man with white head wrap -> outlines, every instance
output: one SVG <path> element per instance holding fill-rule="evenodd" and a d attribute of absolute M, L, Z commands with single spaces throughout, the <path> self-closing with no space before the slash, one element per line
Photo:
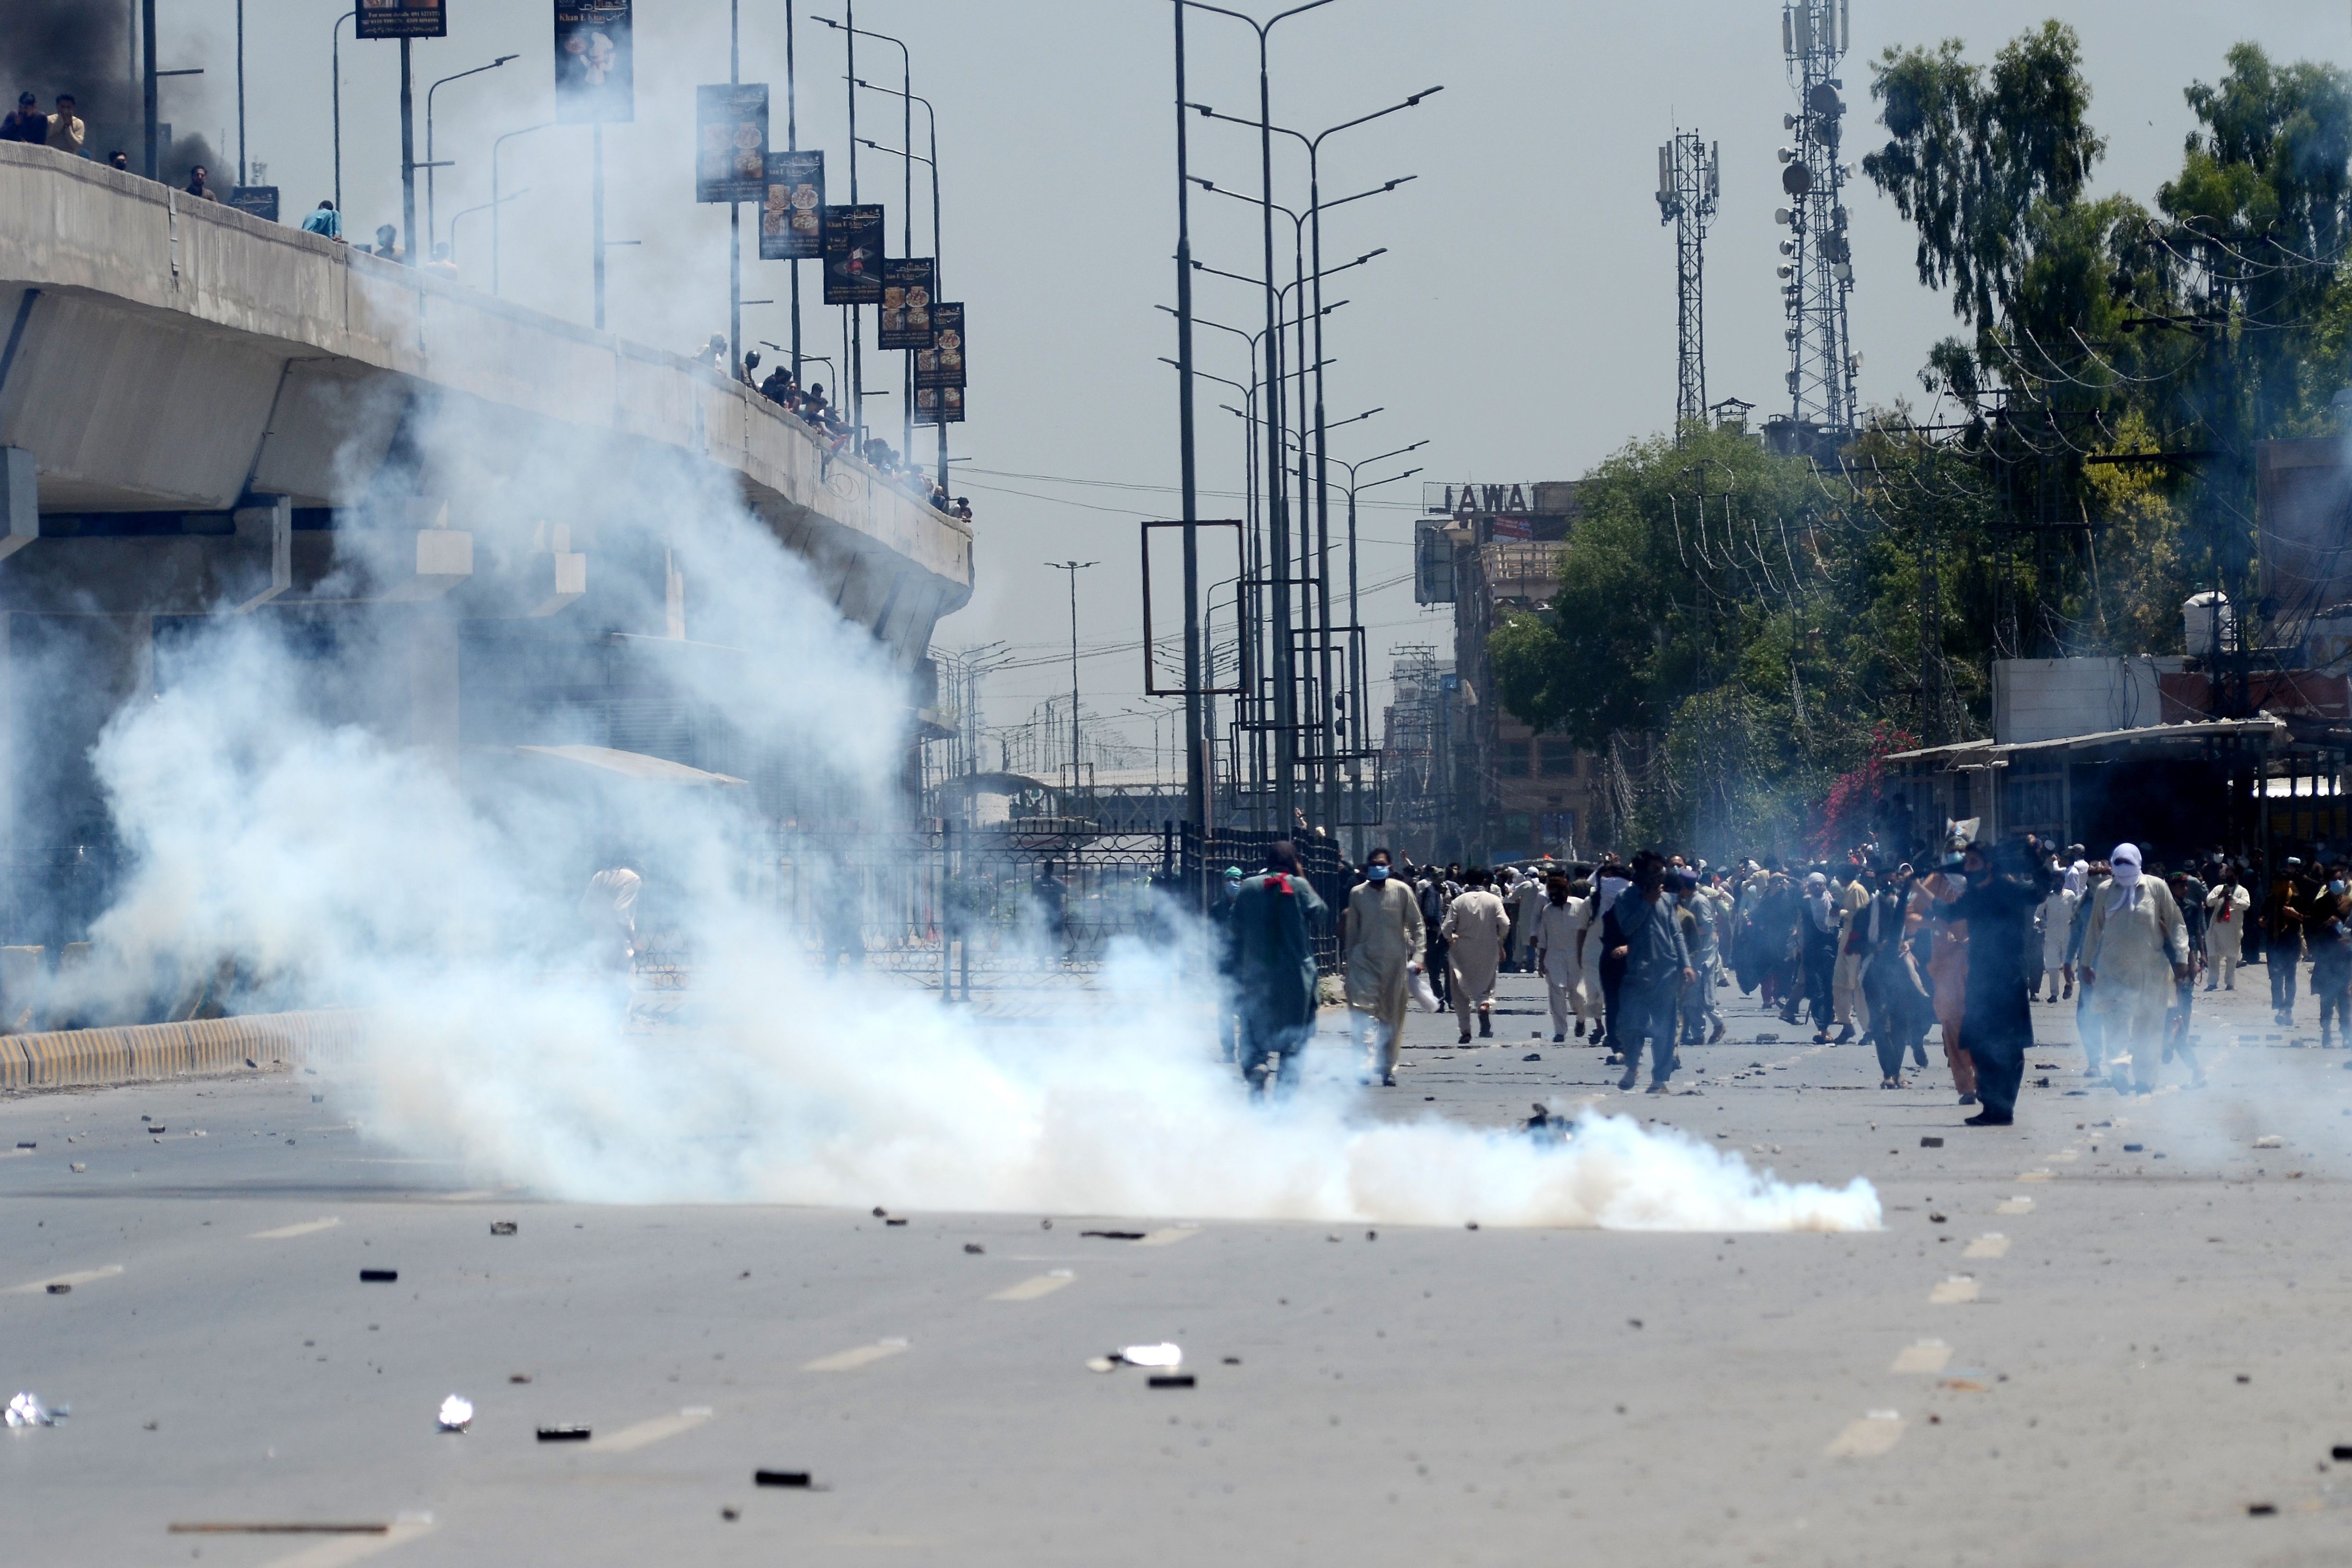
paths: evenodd
<path fill-rule="evenodd" d="M 2170 891 L 2160 879 L 2143 875 L 2141 853 L 2135 844 L 2118 844 L 2109 858 L 2114 881 L 2105 889 L 2095 889 L 2080 956 L 2080 973 L 2109 1047 L 2129 1047 L 2136 1086 L 2140 1093 L 2152 1092 L 2175 988 L 2188 972 L 2189 950 L 2185 923 Z"/>

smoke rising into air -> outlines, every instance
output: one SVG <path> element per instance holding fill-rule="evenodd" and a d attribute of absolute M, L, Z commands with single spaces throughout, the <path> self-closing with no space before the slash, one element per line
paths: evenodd
<path fill-rule="evenodd" d="M 1203 946 L 1115 945 L 1096 984 L 1027 1022 L 982 1022 L 881 973 L 822 973 L 775 892 L 774 868 L 843 852 L 840 841 L 801 838 L 787 819 L 903 816 L 908 696 L 887 649 L 839 616 L 809 570 L 707 475 L 667 457 L 627 457 L 582 439 L 526 446 L 483 437 L 458 418 L 412 417 L 414 459 L 368 479 L 458 497 L 488 571 L 565 519 L 595 571 L 640 586 L 526 626 L 535 659 L 602 658 L 608 627 L 659 626 L 684 604 L 676 679 L 726 731 L 718 742 L 756 788 L 607 785 L 519 767 L 509 736 L 420 744 L 403 707 L 423 647 L 450 634 L 451 604 L 341 606 L 197 618 L 156 652 L 153 691 L 117 712 L 92 757 L 129 871 L 97 927 L 85 1012 L 123 1011 L 236 959 L 242 1010 L 356 1005 L 372 1014 L 370 1047 L 348 1077 L 370 1131 L 419 1153 L 461 1161 L 472 1177 L 574 1200 L 755 1202 L 1234 1217 L 1725 1229 L 1875 1227 L 1878 1199 L 1861 1179 L 1842 1190 L 1776 1183 L 1728 1154 L 1622 1118 L 1587 1118 L 1564 1147 L 1436 1120 L 1381 1123 L 1364 1115 L 1349 1074 L 1328 1074 L 1281 1106 L 1254 1107 L 1216 1048 L 1215 999 L 1199 980 Z M 626 976 L 597 966 L 579 901 L 590 873 L 625 859 L 646 869 L 646 900 L 692 956 L 687 1009 L 666 1023 L 632 1023 Z M 337 541 L 362 579 L 360 530 Z M 524 738 L 562 740 L 560 714 Z"/>

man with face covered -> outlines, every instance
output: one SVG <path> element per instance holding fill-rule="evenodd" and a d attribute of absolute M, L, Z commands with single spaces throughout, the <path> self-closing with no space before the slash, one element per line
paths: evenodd
<path fill-rule="evenodd" d="M 2107 888 L 2095 890 L 2079 962 L 2079 974 L 2100 1017 L 2107 1049 L 2129 1049 L 2137 1089 L 2143 1094 L 2152 1092 L 2176 985 L 2188 977 L 2189 951 L 2184 922 L 2173 896 L 2161 879 L 2145 875 L 2137 846 L 2119 843 L 2108 858 L 2113 879 Z"/>
<path fill-rule="evenodd" d="M 2038 873 L 2021 846 L 2009 842 L 1988 852 L 1972 843 L 1966 851 L 1959 878 L 1939 872 L 1923 884 L 1952 922 L 1965 922 L 1967 963 L 1961 1036 L 1981 1108 L 1965 1122 L 1980 1128 L 2011 1125 L 2026 1054 L 2032 1047 L 2032 1019 L 2024 973 L 2027 934 L 2042 895 Z"/>
<path fill-rule="evenodd" d="M 1633 890 L 1616 899 L 1601 923 L 1607 956 L 1622 965 L 1617 1019 L 1611 1033 L 1625 1065 L 1620 1089 L 1634 1088 L 1643 1042 L 1648 1041 L 1653 1056 L 1651 1094 L 1664 1094 L 1676 1060 L 1679 996 L 1682 986 L 1695 983 L 1696 976 L 1674 899 L 1665 893 L 1666 865 L 1659 856 L 1644 850 L 1633 865 Z"/>
<path fill-rule="evenodd" d="M 1360 1041 L 1368 1053 L 1367 1081 L 1376 1079 L 1385 1087 L 1394 1087 L 1403 1022 L 1410 1006 L 1410 973 L 1419 968 L 1425 936 L 1423 921 L 1415 891 L 1391 874 L 1391 854 L 1385 847 L 1374 849 L 1368 858 L 1365 879 L 1351 890 L 1344 919 L 1346 994 Z"/>

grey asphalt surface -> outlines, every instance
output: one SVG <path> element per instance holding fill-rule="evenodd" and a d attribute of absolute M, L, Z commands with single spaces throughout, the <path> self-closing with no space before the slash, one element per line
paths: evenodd
<path fill-rule="evenodd" d="M 1532 981 L 1506 976 L 1496 1040 L 1458 1049 L 1450 1018 L 1415 1018 L 1400 1089 L 1367 1093 L 1378 1110 L 1502 1125 L 1541 1098 L 1584 1099 L 1731 1146 L 1790 1178 L 1876 1183 L 1887 1226 L 1873 1235 L 1638 1234 L 1218 1222 L 1214 1217 L 916 1214 L 897 1228 L 867 1214 L 767 1207 L 593 1207 L 468 1188 L 457 1168 L 411 1162 L 352 1126 L 331 1080 L 303 1074 L 0 1100 L 0 1381 L 73 1408 L 58 1427 L 0 1433 L 0 1490 L 14 1551 L 42 1564 L 603 1563 L 2341 1563 L 2352 1555 L 2352 1473 L 2330 1451 L 2352 1441 L 2345 1256 L 2352 1052 L 2297 1048 L 2269 1023 L 2261 969 L 2233 996 L 2199 997 L 2211 1088 L 2132 1099 L 2082 1079 L 2070 1005 L 2035 1007 L 2042 1036 L 2016 1129 L 1970 1131 L 1939 1075 L 1886 1092 L 1864 1049 L 1823 1047 L 1726 991 L 1731 1038 L 1686 1051 L 1675 1095 L 1620 1096 L 1591 1049 L 1551 1044 Z M 1089 1373 L 1087 1357 L 1162 1338 L 1181 1343 L 1196 1387 L 1154 1390 L 1139 1369 Z M 170 1534 L 173 1523 L 388 1524 L 368 1535 Z M 439 1435 L 434 1413 L 452 1391 L 477 1403 L 469 1434 Z M 754 1487 L 757 1468 L 810 1472 L 810 1490 Z M 540 1425 L 589 1426 L 587 1444 L 538 1442 Z"/>

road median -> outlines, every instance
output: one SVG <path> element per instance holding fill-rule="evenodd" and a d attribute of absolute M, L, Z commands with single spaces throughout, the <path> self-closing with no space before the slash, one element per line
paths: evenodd
<path fill-rule="evenodd" d="M 364 1039 L 366 1015 L 359 1009 L 322 1009 L 184 1022 L 28 1033 L 0 1037 L 0 1091 L 105 1086 L 187 1077 L 225 1076 L 339 1061 L 354 1052 Z"/>

